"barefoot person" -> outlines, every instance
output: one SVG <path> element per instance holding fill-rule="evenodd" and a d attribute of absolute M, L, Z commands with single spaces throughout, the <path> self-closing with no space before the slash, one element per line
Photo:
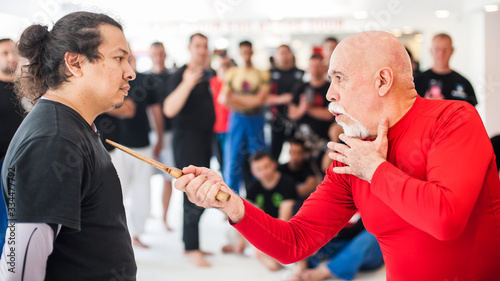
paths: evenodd
<path fill-rule="evenodd" d="M 20 55 L 28 59 L 29 64 L 15 84 L 19 96 L 28 98 L 36 103 L 17 131 L 9 146 L 2 170 L 3 193 L 6 200 L 9 219 L 8 237 L 0 263 L 0 281 L 27 280 L 136 280 L 136 266 L 124 212 L 120 182 L 109 155 L 102 144 L 93 122 L 97 115 L 122 105 L 128 92 L 130 82 L 136 75 L 127 61 L 130 52 L 120 24 L 106 15 L 83 12 L 68 14 L 56 22 L 51 31 L 40 25 L 32 25 L 24 31 L 18 44 Z"/>
<path fill-rule="evenodd" d="M 215 207 L 226 213 L 233 224 L 254 246 L 283 263 L 291 263 L 309 256 L 332 238 L 358 210 L 365 226 L 379 241 L 386 265 L 387 280 L 497 280 L 499 275 L 498 262 L 500 258 L 500 183 L 493 150 L 484 126 L 475 108 L 465 101 L 433 100 L 421 98 L 414 89 L 411 65 L 407 52 L 395 36 L 381 31 L 370 31 L 351 36 L 341 42 L 332 54 L 329 70 L 332 82 L 326 97 L 331 102 L 330 109 L 344 130 L 341 140 L 347 144 L 329 143 L 329 147 L 339 153 L 329 153 L 333 161 L 324 179 L 297 214 L 287 222 L 272 218 L 232 193 L 228 203 L 217 201 L 213 198 L 219 190 L 231 191 L 217 174 L 205 168 L 189 167 L 182 170 L 186 175 L 177 180 L 175 187 L 186 191 L 189 199 L 204 207 Z"/>
<path fill-rule="evenodd" d="M 164 114 L 172 120 L 173 139 L 174 161 L 178 167 L 185 167 L 191 164 L 203 166 L 209 166 L 212 154 L 211 145 L 215 120 L 215 112 L 209 82 L 215 73 L 210 69 L 204 69 L 209 57 L 207 36 L 199 33 L 191 35 L 188 48 L 191 55 L 190 61 L 171 75 L 168 85 L 167 96 L 163 105 Z M 183 208 L 183 240 L 186 252 L 193 263 L 198 266 L 210 266 L 199 246 L 199 222 L 204 209 L 193 204 L 184 195 Z"/>

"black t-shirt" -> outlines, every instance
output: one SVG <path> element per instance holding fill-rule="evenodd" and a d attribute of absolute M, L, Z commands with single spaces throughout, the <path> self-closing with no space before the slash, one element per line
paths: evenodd
<path fill-rule="evenodd" d="M 98 130 L 103 144 L 107 151 L 111 151 L 115 149 L 115 147 L 105 142 L 106 138 L 107 139 L 120 143 L 120 119 L 105 113 L 103 113 L 97 117 L 94 121 L 94 123 Z"/>
<path fill-rule="evenodd" d="M 156 74 L 149 71 L 145 73 L 150 76 L 152 89 L 155 93 L 159 99 L 162 105 L 168 93 L 168 82 L 172 73 L 170 71 L 166 71 L 158 74 Z M 167 118 L 163 113 L 164 121 L 164 126 L 165 124 L 164 130 L 167 131 L 172 127 L 170 118 Z"/>
<path fill-rule="evenodd" d="M 263 187 L 259 181 L 254 182 L 254 184 L 250 188 L 247 195 L 247 199 L 255 203 L 261 209 L 266 213 L 274 218 L 278 218 L 279 207 L 282 201 L 292 199 L 297 199 L 297 194 L 294 180 L 283 174 L 282 174 L 280 179 L 277 185 L 272 189 L 268 190 Z"/>
<path fill-rule="evenodd" d="M 448 74 L 438 74 L 429 69 L 415 78 L 415 88 L 420 96 L 425 97 L 428 92 L 431 95 L 443 95 L 445 99 L 466 101 L 470 103 L 474 106 L 477 105 L 477 99 L 473 87 L 467 79 L 458 73 L 454 71 Z"/>
<path fill-rule="evenodd" d="M 21 125 L 13 138 L 11 147 L 7 153 L 2 171 L 2 180 L 4 195 L 9 208 L 8 212 L 9 222 L 20 222 L 61 224 L 62 228 L 54 243 L 53 251 L 48 258 L 45 280 L 135 280 L 136 266 L 129 233 L 127 228 L 120 183 L 117 173 L 107 152 L 100 141 L 99 136 L 77 112 L 65 105 L 47 100 L 40 100 Z"/>
<path fill-rule="evenodd" d="M 270 71 L 271 79 L 270 83 L 271 85 L 270 89 L 270 93 L 280 95 L 284 93 L 293 93 L 295 89 L 303 83 L 302 80 L 304 73 L 304 71 L 294 67 L 289 70 L 283 70 L 276 68 L 272 68 Z M 270 109 L 273 116 L 273 120 L 280 120 L 279 116 L 285 119 L 288 119 L 286 113 L 286 105 L 280 105 L 278 106 L 274 106 Z"/>
<path fill-rule="evenodd" d="M 304 162 L 300 170 L 298 171 L 293 171 L 289 169 L 288 163 L 279 165 L 278 170 L 283 174 L 291 178 L 295 181 L 296 185 L 304 183 L 309 176 L 314 176 L 314 173 L 310 165 L 306 162 Z"/>
<path fill-rule="evenodd" d="M 202 80 L 193 89 L 189 95 L 184 106 L 176 116 L 172 118 L 172 125 L 173 129 L 198 130 L 202 132 L 212 132 L 215 121 L 215 112 L 212 94 L 209 82 L 210 78 L 214 76 L 215 72 L 212 70 L 204 70 L 204 74 Z M 181 82 L 183 74 L 187 67 L 186 64 L 171 75 L 168 85 L 169 88 L 168 93 L 169 94 L 175 90 Z"/>
<path fill-rule="evenodd" d="M 21 123 L 24 117 L 24 111 L 13 90 L 13 84 L 0 81 L 0 149 L 0 160 L 4 157 L 7 151 L 9 144 L 17 129 Z"/>
<path fill-rule="evenodd" d="M 120 119 L 120 140 L 121 144 L 131 147 L 145 147 L 149 145 L 149 132 L 151 130 L 147 113 L 147 108 L 151 105 L 160 103 L 159 99 L 155 92 L 152 90 L 154 81 L 150 76 L 136 72 L 136 79 L 129 82 L 131 88 L 129 91 L 129 95 L 134 101 L 136 108 L 136 112 L 134 118 Z"/>
<path fill-rule="evenodd" d="M 307 100 L 312 107 L 319 107 L 328 108 L 329 103 L 326 98 L 326 94 L 330 85 L 327 81 L 320 87 L 313 87 L 308 83 L 304 83 L 300 86 L 293 92 L 294 96 L 292 103 L 298 105 L 302 94 L 306 95 Z M 328 135 L 328 131 L 332 121 L 319 120 L 311 116 L 306 113 L 302 118 L 297 121 L 298 125 L 304 124 L 310 127 L 314 133 L 315 133 L 321 138 L 325 139 L 329 139 Z"/>

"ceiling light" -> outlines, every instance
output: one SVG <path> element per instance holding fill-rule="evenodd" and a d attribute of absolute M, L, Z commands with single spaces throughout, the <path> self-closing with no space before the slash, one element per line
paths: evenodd
<path fill-rule="evenodd" d="M 494 5 L 494 4 L 492 5 L 486 5 L 483 7 L 485 12 L 495 12 L 499 10 L 499 6 L 498 5 Z"/>
<path fill-rule="evenodd" d="M 393 29 L 392 32 L 393 35 L 397 37 L 401 37 L 403 34 L 401 30 L 399 29 Z"/>
<path fill-rule="evenodd" d="M 353 17 L 356 19 L 366 19 L 368 16 L 368 12 L 366 11 L 356 11 L 353 13 Z"/>
<path fill-rule="evenodd" d="M 403 34 L 412 34 L 414 31 L 412 27 L 408 26 L 404 26 L 402 29 Z"/>
<path fill-rule="evenodd" d="M 414 35 L 414 40 L 419 43 L 422 43 L 423 41 L 423 35 L 419 33 Z"/>
<path fill-rule="evenodd" d="M 435 12 L 435 16 L 438 18 L 448 18 L 450 14 L 450 11 L 446 10 L 436 10 Z"/>

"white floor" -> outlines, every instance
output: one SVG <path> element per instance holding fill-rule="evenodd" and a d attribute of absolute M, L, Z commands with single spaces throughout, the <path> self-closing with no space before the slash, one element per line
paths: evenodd
<path fill-rule="evenodd" d="M 198 268 L 190 264 L 187 258 L 183 253 L 183 247 L 181 237 L 182 215 L 182 195 L 180 191 L 174 190 L 168 217 L 170 225 L 174 228 L 174 232 L 168 232 L 164 229 L 160 219 L 161 215 L 161 205 L 160 200 L 162 185 L 162 177 L 157 175 L 152 178 L 152 205 L 151 216 L 146 225 L 146 233 L 141 236 L 144 243 L 150 245 L 149 249 L 134 248 L 138 267 L 137 281 L 198 281 L 203 280 L 232 281 L 236 280 L 241 281 L 253 280 L 266 281 L 274 281 L 285 280 L 291 272 L 293 265 L 287 266 L 283 269 L 276 272 L 271 272 L 264 268 L 251 254 L 247 256 L 227 255 L 221 253 L 220 249 L 228 240 L 227 233 L 231 228 L 220 211 L 212 209 L 205 211 L 200 223 L 200 240 L 202 250 L 214 253 L 206 259 L 213 265 L 209 268 Z M 358 274 L 355 280 L 385 280 L 385 269 L 383 268 L 374 272 Z"/>

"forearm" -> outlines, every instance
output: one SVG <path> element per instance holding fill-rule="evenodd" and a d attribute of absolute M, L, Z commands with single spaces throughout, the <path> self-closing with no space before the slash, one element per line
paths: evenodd
<path fill-rule="evenodd" d="M 306 197 L 310 195 L 316 188 L 317 184 L 318 184 L 315 176 L 309 176 L 304 183 L 298 186 L 297 187 L 297 192 L 300 197 Z"/>
<path fill-rule="evenodd" d="M 160 104 L 153 104 L 150 108 L 153 118 L 155 127 L 154 128 L 154 129 L 157 134 L 158 138 L 158 142 L 159 142 L 163 139 L 164 121 L 162 110 Z"/>
<path fill-rule="evenodd" d="M 292 104 L 291 103 L 288 107 L 288 116 L 290 119 L 295 121 L 301 118 L 302 118 L 305 113 L 305 111 L 300 108 L 302 107 Z"/>
<path fill-rule="evenodd" d="M 289 222 L 273 218 L 249 203 L 245 201 L 245 217 L 237 224 L 233 225 L 249 242 L 260 250 L 281 262 L 287 264 L 301 260 L 309 256 L 329 241 L 345 224 L 348 220 L 335 222 L 330 219 L 320 222 L 316 216 L 311 213 L 307 215 L 297 215 L 291 218 Z M 333 223 L 326 226 L 325 222 Z M 324 224 L 323 226 L 316 225 L 316 223 Z"/>
<path fill-rule="evenodd" d="M 173 92 L 168 95 L 164 102 L 163 107 L 163 111 L 165 115 L 169 118 L 173 118 L 181 111 L 185 104 L 192 90 L 195 85 L 190 84 L 183 81 L 178 86 Z"/>
<path fill-rule="evenodd" d="M 53 249 L 53 245 L 55 237 L 52 227 L 44 223 L 17 223 L 8 226 L 7 232 L 11 238 L 10 233 L 15 233 L 12 240 L 8 239 L 5 244 L 0 264 L 0 280 L 7 281 L 20 281 L 24 280 L 37 281 L 43 281 L 45 278 L 46 266 L 47 260 Z M 57 233 L 61 226 L 57 225 Z"/>
<path fill-rule="evenodd" d="M 309 108 L 307 112 L 309 116 L 310 116 L 316 119 L 324 121 L 333 121 L 334 117 L 329 111 L 327 108 L 317 107 L 311 107 L 313 108 Z"/>

